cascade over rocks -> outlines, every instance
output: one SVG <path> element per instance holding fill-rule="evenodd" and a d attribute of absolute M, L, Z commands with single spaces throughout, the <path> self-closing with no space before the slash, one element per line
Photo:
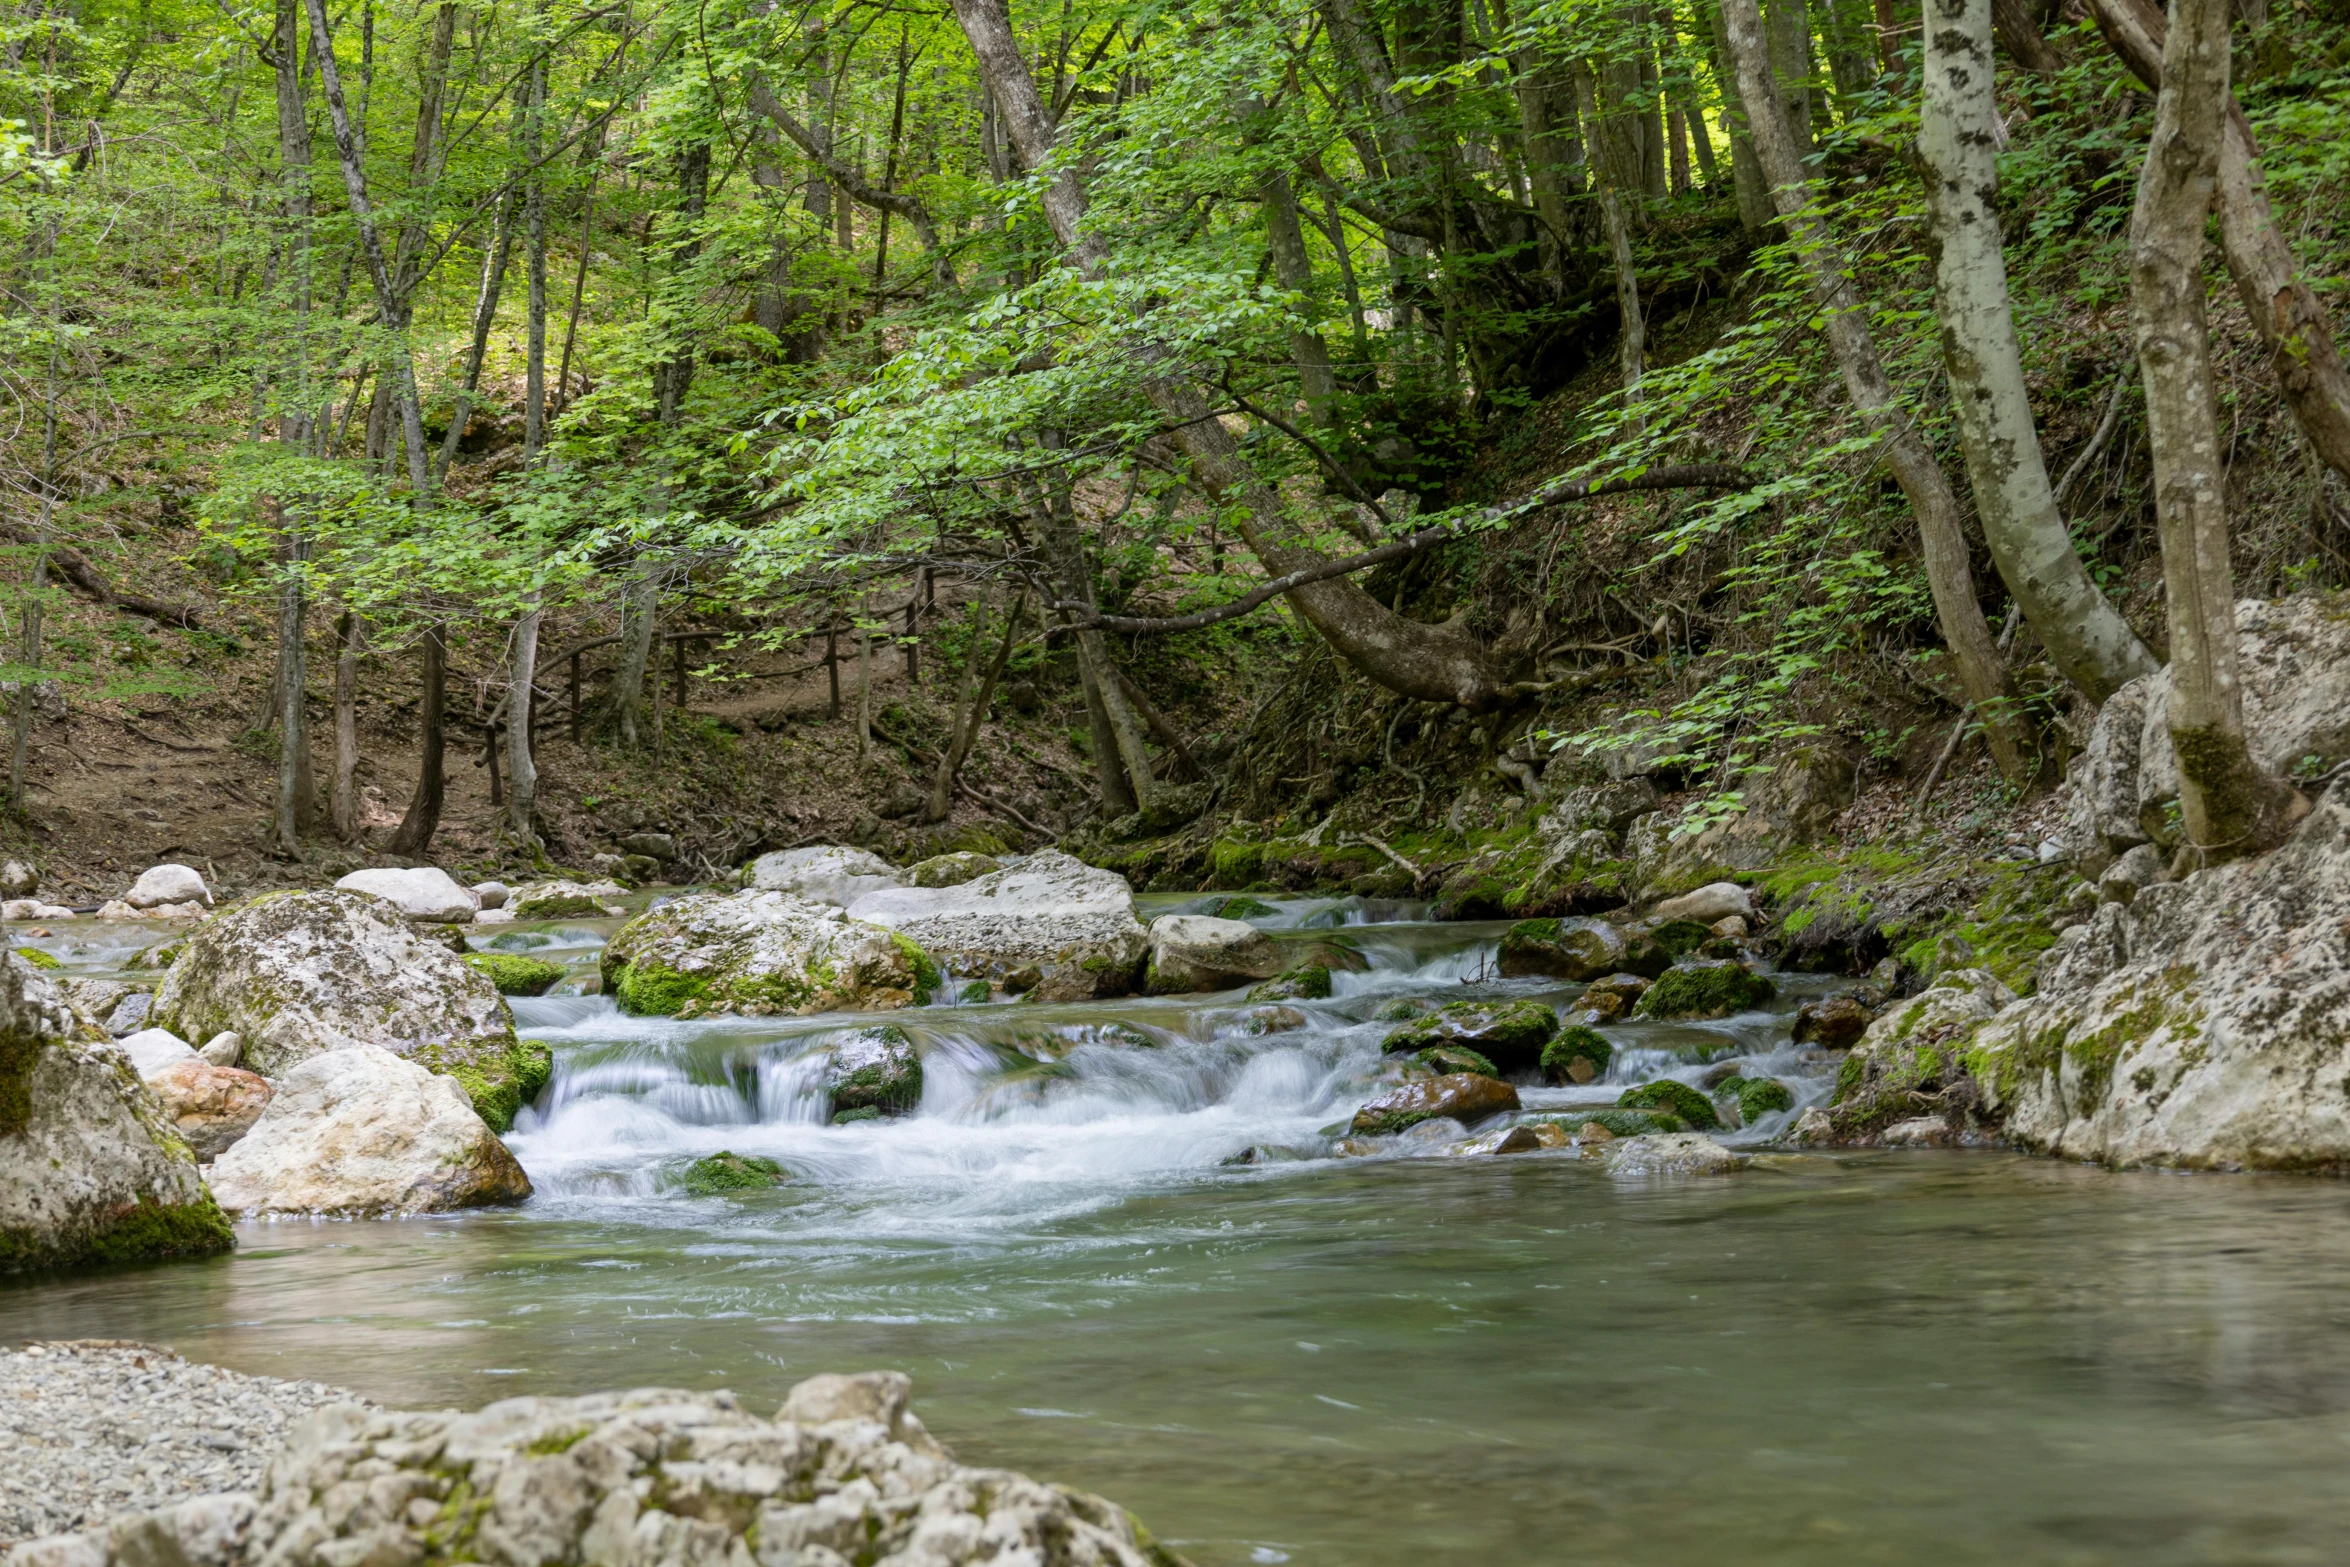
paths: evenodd
<path fill-rule="evenodd" d="M 260 1492 L 216 1494 L 116 1520 L 110 1527 L 30 1542 L 8 1554 L 8 1567 L 359 1567 L 451 1561 L 595 1567 L 951 1567 L 981 1563 L 1095 1567 L 1181 1567 L 1124 1509 L 1097 1496 L 1001 1470 L 958 1465 L 905 1407 L 909 1379 L 893 1371 L 813 1378 L 793 1389 L 774 1421 L 744 1412 L 733 1394 L 658 1389 L 502 1400 L 475 1413 L 386 1411 L 356 1404 L 332 1404 L 302 1419 L 270 1466 Z"/>
<path fill-rule="evenodd" d="M 193 1154 L 127 1061 L 111 1044 L 79 1040 L 71 1012 L 56 985 L 15 954 L 0 954 L 0 1272 L 222 1252 L 233 1244 L 228 1225 L 205 1188 Z"/>
<path fill-rule="evenodd" d="M 457 1083 L 378 1047 L 360 1046 L 317 1055 L 288 1070 L 261 1118 L 212 1165 L 212 1189 L 222 1206 L 243 1214 L 290 1213 L 374 1214 L 432 1212 L 518 1201 L 530 1195 L 530 1183 L 513 1156 L 477 1113 Z"/>
<path fill-rule="evenodd" d="M 600 960 L 604 989 L 630 1014 L 691 1017 L 730 1013 L 749 1016 L 803 1015 L 826 1011 L 891 1009 L 924 1002 L 939 982 L 938 968 L 916 942 L 833 906 L 777 891 L 752 889 L 730 894 L 700 893 L 674 898 L 621 927 L 604 950 Z"/>
<path fill-rule="evenodd" d="M 501 1130 L 546 1081 L 552 1066 L 547 1045 L 517 1039 L 508 1010 L 494 983 L 440 944 L 417 933 L 396 906 L 373 894 L 340 890 L 269 895 L 211 918 L 189 935 L 156 996 L 150 1018 L 184 1039 L 211 1039 L 225 1031 L 241 1035 L 245 1067 L 275 1077 L 318 1054 L 375 1045 L 457 1079 L 483 1118 Z"/>
<path fill-rule="evenodd" d="M 1150 937 L 1135 916 L 1131 886 L 1122 875 L 1089 866 L 1067 854 L 1048 850 L 1030 856 L 1016 865 L 946 889 L 894 888 L 866 894 L 849 908 L 854 919 L 885 925 L 911 939 L 953 972 L 999 979 L 1024 966 L 1036 966 L 1042 977 L 1031 993 L 1044 1002 L 1128 995 L 1139 988 Z"/>
<path fill-rule="evenodd" d="M 2246 598 L 2235 605 L 2245 732 L 2254 762 L 2266 771 L 2289 777 L 2319 775 L 2350 756 L 2350 620 L 2324 598 L 2304 595 L 2274 603 Z M 2139 844 L 2156 844 L 2166 856 L 2179 842 L 2175 819 L 2179 785 L 2177 762 L 2168 727 L 2170 676 L 2168 667 L 2123 685 L 2102 707 L 2070 776 L 2070 802 L 2060 845 L 2092 882 L 2107 866 Z"/>
<path fill-rule="evenodd" d="M 2350 797 L 2338 782 L 2280 848 L 2268 855 L 2139 889 L 2129 903 L 2106 903 L 2043 958 L 2035 994 L 1986 1021 L 1967 1046 L 1965 1059 L 1985 1103 L 2014 1142 L 2052 1154 L 2129 1165 L 2280 1169 L 2350 1169 L 2350 858 Z"/>

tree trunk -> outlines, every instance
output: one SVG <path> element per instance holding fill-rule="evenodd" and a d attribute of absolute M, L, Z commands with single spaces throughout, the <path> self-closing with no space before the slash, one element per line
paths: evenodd
<path fill-rule="evenodd" d="M 1992 0 L 1926 0 L 1925 77 L 1920 141 L 1936 272 L 1935 298 L 1952 401 L 1979 521 L 2002 578 L 2060 671 L 2096 703 L 2158 664 L 2085 572 L 2054 499 L 2028 397 L 2008 294 L 1996 197 L 1997 110 L 1992 52 Z"/>
<path fill-rule="evenodd" d="M 322 0 L 305 0 L 321 79 L 353 219 L 384 323 L 398 334 L 405 319 L 401 300 L 385 255 L 367 191 L 367 182 L 333 51 L 332 37 Z M 412 488 L 419 499 L 429 495 L 431 478 L 423 436 L 412 355 L 403 335 L 388 350 Z"/>
<path fill-rule="evenodd" d="M 1130 791 L 1132 807 L 1147 808 L 1156 796 L 1156 780 L 1142 736 L 1142 726 L 1116 681 L 1106 641 L 1097 629 L 1082 629 L 1074 634 L 1088 682 L 1089 717 L 1094 723 L 1097 772 L 1101 772 L 1104 753 L 1114 758 L 1124 786 L 1115 791 L 1103 779 L 1105 804 Z M 1070 496 L 1044 479 L 1025 497 L 1038 527 L 1042 550 L 1060 585 L 1066 601 L 1075 603 L 1084 615 L 1096 609 L 1093 579 Z M 1047 448 L 1059 448 L 1057 435 L 1046 435 Z"/>
<path fill-rule="evenodd" d="M 1749 232 L 1763 230 L 1773 219 L 1775 208 L 1751 134 L 1730 63 L 1730 47 L 1722 10 L 1718 1 L 1712 6 L 1708 36 L 1713 72 L 1722 94 L 1722 119 L 1731 150 L 1733 186 L 1742 226 Z"/>
<path fill-rule="evenodd" d="M 335 755 L 331 803 L 336 837 L 347 843 L 356 841 L 360 821 L 355 781 L 359 755 L 356 715 L 358 658 L 363 625 L 351 611 L 345 609 L 336 622 L 337 652 L 334 689 L 334 725 Z"/>
<path fill-rule="evenodd" d="M 309 375 L 310 256 L 313 200 L 311 186 L 311 140 L 300 72 L 301 30 L 298 0 L 277 0 L 273 42 L 283 210 L 286 224 L 286 275 L 291 291 L 294 320 L 289 390 L 280 412 L 279 440 L 282 445 L 307 449 L 310 434 Z"/>
<path fill-rule="evenodd" d="M 446 648 L 444 629 L 437 621 L 424 627 L 421 643 L 422 694 L 420 720 L 419 777 L 407 811 L 386 847 L 388 852 L 405 857 L 421 857 L 436 833 L 444 802 Z"/>
<path fill-rule="evenodd" d="M 1806 0 L 1771 0 L 1766 16 L 1769 56 L 1787 129 L 1799 156 L 1807 159 L 1813 148 L 1811 92 L 1812 67 L 1810 34 Z M 1773 184 L 1783 183 L 1776 174 L 1768 174 Z M 1765 158 L 1765 170 L 1769 173 L 1769 159 Z"/>
<path fill-rule="evenodd" d="M 1594 161 L 1601 213 L 1615 280 L 1620 314 L 1619 359 L 1625 403 L 1637 425 L 1641 381 L 1644 373 L 1645 332 L 1630 234 L 1631 227 L 1619 189 L 1620 168 L 1615 160 L 1603 158 Z M 1580 106 L 1596 140 L 1603 137 L 1591 72 L 1579 69 L 1576 74 Z"/>
<path fill-rule="evenodd" d="M 2217 176 L 2221 243 L 2235 287 L 2267 351 L 2284 399 L 2318 458 L 2346 478 L 2350 478 L 2350 370 L 2346 370 L 2326 310 L 2301 278 L 2294 250 L 2276 224 L 2267 196 L 2257 147 L 2248 122 L 2230 92 L 2220 148 Z M 2167 26 L 2162 13 L 2142 0 L 2092 0 L 2091 9 L 2107 42 L 2124 64 L 2148 87 L 2159 87 Z"/>
<path fill-rule="evenodd" d="M 313 825 L 305 796 L 311 784 L 307 762 L 304 638 L 305 605 L 301 569 L 304 553 L 302 541 L 286 521 L 282 508 L 272 502 L 269 509 L 276 512 L 282 541 L 283 578 L 278 597 L 276 682 L 280 731 L 280 757 L 274 830 L 280 850 L 291 858 L 300 859 L 300 832 Z"/>
<path fill-rule="evenodd" d="M 2048 41 L 2025 0 L 1990 0 L 1991 24 L 1999 43 L 2018 64 L 2044 79 L 2051 78 L 2064 67 L 2065 60 Z M 1930 49 L 1932 20 L 1929 15 L 1928 24 Z"/>
<path fill-rule="evenodd" d="M 2228 115 L 2230 52 L 2228 0 L 2174 0 L 2150 145 L 2138 186 L 2130 233 L 2133 316 L 2146 399 L 2171 655 L 2168 724 L 2177 755 L 2186 844 L 2206 864 L 2258 852 L 2280 840 L 2300 800 L 2282 780 L 2262 773 L 2250 754 L 2243 718 L 2226 507 L 2227 482 L 2215 406 L 2215 384 L 2204 306 L 2205 223 L 2218 196 L 2218 171 Z"/>
<path fill-rule="evenodd" d="M 703 248 L 699 230 L 706 210 L 711 145 L 705 140 L 689 142 L 677 156 L 679 236 L 670 245 L 672 277 L 688 272 Z M 690 341 L 672 342 L 669 357 L 653 367 L 658 421 L 667 426 L 678 424 L 684 399 L 695 375 L 696 357 Z"/>
<path fill-rule="evenodd" d="M 509 817 L 515 835 L 527 850 L 536 847 L 538 840 L 534 825 L 537 775 L 532 738 L 533 692 L 543 611 L 535 607 L 521 615 L 516 624 L 507 710 L 509 790 Z"/>
<path fill-rule="evenodd" d="M 1866 306 L 1851 282 L 1853 268 L 1816 205 L 1807 172 L 1773 81 L 1772 58 L 1755 0 L 1721 0 L 1725 40 L 1757 150 L 1777 208 L 1804 262 L 1842 380 L 1855 406 L 1883 438 L 1885 461 L 1900 484 L 1918 522 L 1924 564 L 1943 635 L 1957 664 L 1962 685 L 1980 717 L 1994 760 L 2011 783 L 2025 786 L 2037 772 L 2029 730 L 1975 594 L 1957 500 L 1937 462 L 1893 392 L 1866 321 Z"/>
<path fill-rule="evenodd" d="M 975 621 L 963 682 L 966 700 L 959 710 L 956 727 L 934 777 L 925 819 L 930 822 L 944 821 L 950 812 L 953 785 L 975 742 L 1001 676 L 1016 645 L 1019 628 L 1027 606 L 1025 593 L 1016 600 L 1005 626 L 996 652 L 986 665 L 984 676 L 973 682 L 983 654 L 979 624 Z"/>
<path fill-rule="evenodd" d="M 1278 168 L 1268 168 L 1259 178 L 1259 192 L 1274 275 L 1284 289 L 1301 297 L 1300 310 L 1310 308 L 1312 274 L 1293 187 L 1285 171 Z M 1328 422 L 1336 387 L 1327 346 L 1317 331 L 1302 324 L 1289 333 L 1293 358 L 1306 404 L 1316 424 Z"/>
<path fill-rule="evenodd" d="M 1414 623 L 1386 609 L 1351 581 L 1332 579 L 1298 589 L 1289 599 L 1342 656 L 1376 682 L 1408 696 L 1484 709 L 1502 701 L 1506 692 L 1486 666 L 1482 649 L 1471 636 L 1454 628 Z M 1193 381 L 1169 374 L 1146 381 L 1144 393 L 1171 427 L 1170 436 L 1192 462 L 1194 478 L 1215 502 L 1230 506 L 1245 539 L 1269 571 L 1282 575 L 1327 559 L 1303 543 L 1287 520 L 1283 502 L 1241 457 L 1237 441 L 1213 415 Z M 1022 158 L 1032 169 L 1046 165 L 1057 136 L 1009 24 L 1002 0 L 956 0 L 956 13 Z M 1080 234 L 1087 198 L 1078 169 L 1065 163 L 1041 195 L 1052 231 L 1083 270 L 1097 271 L 1106 247 L 1099 237 Z"/>
<path fill-rule="evenodd" d="M 613 714 L 622 744 L 632 748 L 642 743 L 644 683 L 651 654 L 659 585 L 650 556 L 640 556 L 622 592 L 622 655 L 610 695 Z"/>
<path fill-rule="evenodd" d="M 535 466 L 544 452 L 546 412 L 547 239 L 545 178 L 540 159 L 547 91 L 547 64 L 542 52 L 531 66 L 525 110 L 525 166 L 529 169 L 524 194 L 527 293 L 524 464 Z M 517 798 L 523 793 L 520 772 L 515 777 Z M 526 616 L 535 640 L 536 616 Z M 527 819 L 522 819 L 521 831 L 528 838 Z"/>
<path fill-rule="evenodd" d="M 494 238 L 486 254 L 472 319 L 472 330 L 463 377 L 450 426 L 443 441 L 436 473 L 443 477 L 452 463 L 470 417 L 471 404 L 478 385 L 510 255 L 513 229 L 514 205 L 510 197 L 502 197 L 494 221 Z"/>
<path fill-rule="evenodd" d="M 870 759 L 871 733 L 871 659 L 870 634 L 867 627 L 861 624 L 857 627 L 857 766 L 861 776 Z"/>

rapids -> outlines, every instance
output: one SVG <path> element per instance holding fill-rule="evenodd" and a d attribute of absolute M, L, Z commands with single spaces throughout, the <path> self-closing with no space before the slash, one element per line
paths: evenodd
<path fill-rule="evenodd" d="M 1429 924 L 1415 907 L 1278 899 L 1259 923 L 1291 940 L 1341 932 L 1369 961 L 1286 1033 L 1253 1035 L 1241 996 L 939 1005 L 893 1015 L 924 1055 L 924 1097 L 911 1117 L 830 1126 L 814 1074 L 824 1035 L 873 1018 L 631 1020 L 594 994 L 516 1001 L 519 1026 L 554 1045 L 558 1075 L 510 1138 L 538 1192 L 522 1209 L 400 1221 L 245 1224 L 235 1257 L 0 1287 L 0 1330 L 21 1337 L 147 1338 L 250 1371 L 327 1379 L 392 1403 L 474 1405 L 505 1394 L 653 1383 L 735 1389 L 757 1408 L 812 1371 L 888 1364 L 913 1373 L 923 1416 L 968 1461 L 1001 1463 L 1115 1496 L 1199 1564 L 1632 1561 L 1645 1563 L 2332 1562 L 2349 1509 L 2350 1216 L 2331 1185 L 2116 1174 L 1989 1154 L 1772 1155 L 1736 1178 L 1628 1184 L 1561 1156 L 1330 1158 L 1331 1133 L 1373 1089 L 1384 1005 L 1399 997 L 1536 996 L 1564 1006 L 1577 987 L 1492 977 L 1500 924 Z M 1826 1092 L 1832 1062 L 1787 1044 L 1788 1013 L 1829 982 L 1786 975 L 1775 1008 L 1714 1023 L 1610 1025 L 1619 1053 L 1609 1079 L 1574 1089 L 1521 1088 L 1529 1111 L 1612 1102 L 1627 1084 L 1741 1060 L 1798 1088 L 1797 1108 L 1730 1137 L 1755 1144 Z M 696 1200 L 675 1189 L 684 1165 L 719 1148 L 776 1158 L 793 1177 L 775 1191 Z M 608 923 L 484 929 L 473 941 L 592 967 Z M 66 926 L 43 946 L 88 973 L 127 963 L 135 942 Z"/>

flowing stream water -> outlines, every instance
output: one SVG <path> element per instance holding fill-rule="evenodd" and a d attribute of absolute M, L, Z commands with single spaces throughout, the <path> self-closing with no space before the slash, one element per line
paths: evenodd
<path fill-rule="evenodd" d="M 327 1379 L 396 1405 L 474 1405 L 511 1394 L 647 1384 L 733 1388 L 758 1409 L 816 1370 L 890 1366 L 912 1373 L 921 1414 L 965 1461 L 1007 1465 L 1114 1496 L 1197 1563 L 2131 1563 L 2339 1563 L 2350 1515 L 2350 1205 L 2334 1182 L 2118 1173 L 1986 1153 L 1767 1154 L 1732 1178 L 1625 1183 L 1567 1155 L 1329 1158 L 1329 1130 L 1373 1091 L 1387 1003 L 1530 994 L 1565 1006 L 1576 987 L 1490 977 L 1499 925 L 1421 923 L 1411 907 L 1280 899 L 1259 923 L 1303 941 L 1340 930 L 1369 960 L 1286 1032 L 1256 1035 L 1243 997 L 939 1006 L 895 1014 L 925 1058 L 920 1111 L 898 1120 L 829 1125 L 811 1051 L 855 1019 L 631 1020 L 593 994 L 516 1001 L 517 1023 L 555 1046 L 556 1078 L 510 1139 L 538 1191 L 522 1208 L 397 1221 L 244 1224 L 235 1256 L 0 1288 L 0 1336 L 142 1338 L 252 1372 Z M 1821 1098 L 1833 1063 L 1786 1043 L 1793 1003 L 1825 983 L 1786 975 L 1777 1008 L 1710 1024 L 1611 1024 L 1618 1059 L 1607 1080 L 1572 1089 L 1522 1088 L 1529 1111 L 1613 1101 L 1626 1085 L 1667 1073 L 1695 1083 L 1730 1059 Z M 683 1165 L 719 1148 L 776 1158 L 794 1178 L 774 1191 L 694 1199 L 675 1187 Z M 474 937 L 591 967 L 609 926 L 563 924 Z M 121 965 L 136 943 L 85 925 L 41 944 L 85 972 Z M 1785 1116 L 1728 1135 L 1758 1145 Z M 1192 904 L 1146 897 L 1144 918 Z"/>

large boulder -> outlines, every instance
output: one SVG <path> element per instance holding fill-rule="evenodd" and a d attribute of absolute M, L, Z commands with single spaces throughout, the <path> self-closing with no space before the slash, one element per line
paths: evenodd
<path fill-rule="evenodd" d="M 10 1560 L 56 1567 L 227 1567 L 233 1563 L 387 1565 L 468 1560 L 539 1567 L 842 1567 L 851 1562 L 927 1567 L 988 1563 L 1003 1567 L 1165 1567 L 1180 1560 L 1155 1543 L 1124 1509 L 1095 1495 L 1002 1470 L 958 1465 L 905 1407 L 907 1378 L 885 1372 L 818 1378 L 796 1387 L 773 1421 L 745 1412 L 733 1393 L 661 1389 L 501 1400 L 475 1413 L 390 1411 L 354 1404 L 328 1405 L 296 1423 L 257 1495 L 233 1493 L 197 1498 L 121 1519 L 107 1528 L 32 1542 Z"/>
<path fill-rule="evenodd" d="M 1498 969 L 1504 977 L 1544 976 L 1589 982 L 1612 974 L 1626 966 L 1631 948 L 1624 933 L 1610 923 L 1592 917 L 1524 920 L 1510 927 L 1499 944 Z"/>
<path fill-rule="evenodd" d="M 1032 994 L 1044 1001 L 1077 1000 L 1130 994 L 1138 987 L 1149 946 L 1148 934 L 1135 916 L 1132 889 L 1123 876 L 1090 866 L 1059 851 L 1044 851 L 1008 868 L 947 889 L 896 888 L 866 894 L 849 908 L 851 916 L 902 932 L 954 972 L 993 978 L 1033 965 L 1042 975 Z"/>
<path fill-rule="evenodd" d="M 1501 1072 L 1532 1071 L 1540 1065 L 1543 1049 L 1559 1031 L 1558 1015 L 1542 1001 L 1469 1000 L 1451 1003 L 1388 1033 L 1381 1045 L 1386 1054 L 1414 1053 L 1442 1045 L 1466 1047 L 1492 1061 Z"/>
<path fill-rule="evenodd" d="M 2275 603 L 2248 599 L 2237 603 L 2238 671 L 2247 737 L 2255 764 L 2272 773 L 2311 776 L 2350 757 L 2350 620 L 2331 598 L 2306 594 Z M 2066 825 L 2059 841 L 2092 880 L 2114 858 L 2142 842 L 2176 847 L 2177 760 L 2167 724 L 2171 677 L 2168 666 L 2126 685 L 2103 705 L 2069 783 Z"/>
<path fill-rule="evenodd" d="M 926 1002 L 939 981 L 938 969 L 916 941 L 873 923 L 852 919 L 838 907 L 774 891 L 752 889 L 732 894 L 691 894 L 673 899 L 624 925 L 601 954 L 603 986 L 625 1012 L 640 1015 L 802 1015 L 828 1011 L 889 1009 Z"/>
<path fill-rule="evenodd" d="M 0 954 L 0 1272 L 226 1251 L 234 1243 L 226 1221 L 205 1188 L 193 1154 L 129 1064 L 110 1044 L 77 1040 L 74 1016 L 55 985 L 19 957 Z"/>
<path fill-rule="evenodd" d="M 1747 889 L 1733 882 L 1721 881 L 1702 886 L 1688 893 L 1660 901 L 1651 913 L 1661 920 L 1687 919 L 1710 926 L 1727 917 L 1753 918 L 1756 912 L 1752 896 Z"/>
<path fill-rule="evenodd" d="M 397 908 L 373 894 L 341 890 L 270 895 L 213 917 L 190 934 L 157 994 L 150 1020 L 185 1039 L 208 1040 L 227 1030 L 242 1036 L 244 1066 L 273 1078 L 320 1053 L 377 1045 L 459 1081 L 484 1119 L 501 1131 L 549 1078 L 552 1058 L 545 1043 L 518 1039 L 508 1010 L 494 983 L 444 946 L 417 933 Z"/>
<path fill-rule="evenodd" d="M 212 1165 L 212 1191 L 223 1207 L 244 1214 L 291 1213 L 373 1214 L 431 1212 L 519 1201 L 531 1194 L 524 1171 L 453 1081 L 377 1047 L 359 1046 L 310 1057 L 280 1078 L 276 1095 L 251 1129 Z"/>
<path fill-rule="evenodd" d="M 1269 979 L 1283 972 L 1288 959 L 1278 940 L 1243 921 L 1206 916 L 1181 914 L 1161 916 L 1149 926 L 1150 954 L 1146 987 L 1153 993 L 1164 994 L 1223 990 L 1249 980 Z"/>
<path fill-rule="evenodd" d="M 119 900 L 135 910 L 143 911 L 169 906 L 176 907 L 191 904 L 208 907 L 214 900 L 201 875 L 191 867 L 174 862 L 152 866 L 141 874 Z"/>
<path fill-rule="evenodd" d="M 625 912 L 614 900 L 625 896 L 625 889 L 611 880 L 582 883 L 565 878 L 535 883 L 510 894 L 500 911 L 525 920 L 615 917 Z"/>
<path fill-rule="evenodd" d="M 471 923 L 480 907 L 480 896 L 437 867 L 427 866 L 415 868 L 370 868 L 347 874 L 335 883 L 336 889 L 369 893 L 389 900 L 408 918 L 431 923 Z"/>
<path fill-rule="evenodd" d="M 749 867 L 749 888 L 784 893 L 806 900 L 847 909 L 867 894 L 900 886 L 902 877 L 894 867 L 867 850 L 841 846 L 815 846 L 761 854 Z"/>
<path fill-rule="evenodd" d="M 2350 799 L 2337 783 L 2274 853 L 2140 889 L 2129 904 L 2106 904 L 2043 959 L 2035 993 L 1981 1025 L 1966 1047 L 1966 1064 L 1990 1111 L 2016 1143 L 2063 1156 L 2127 1165 L 2342 1170 L 2350 1164 L 2350 981 Z"/>
<path fill-rule="evenodd" d="M 211 1162 L 242 1138 L 258 1120 L 274 1095 L 270 1083 L 256 1073 L 192 1056 L 143 1074 L 144 1083 L 157 1097 L 173 1128 L 184 1138 L 200 1161 Z"/>
<path fill-rule="evenodd" d="M 1969 1123 L 1980 1097 L 1965 1063 L 1974 1038 L 1982 1026 L 2016 1001 L 2012 992 L 1992 974 L 1980 969 L 1954 968 L 1941 972 L 1924 992 L 1890 1005 L 1872 1021 L 1840 1066 L 1832 1099 L 1818 1127 L 1797 1130 L 1806 1141 L 1879 1142 L 1890 1127 L 1932 1116 L 1956 1133 Z"/>

